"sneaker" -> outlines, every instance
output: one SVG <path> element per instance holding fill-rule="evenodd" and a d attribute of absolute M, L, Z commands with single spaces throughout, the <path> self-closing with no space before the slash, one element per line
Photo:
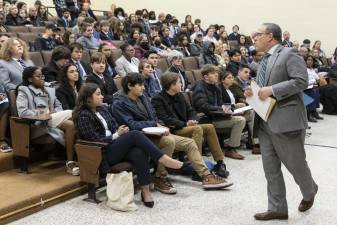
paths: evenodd
<path fill-rule="evenodd" d="M 74 161 L 67 161 L 66 166 L 67 170 L 67 174 L 68 173 L 74 176 L 79 176 L 80 174 L 80 169 L 76 162 Z"/>
<path fill-rule="evenodd" d="M 202 179 L 202 187 L 205 189 L 219 189 L 226 188 L 233 185 L 233 182 L 229 181 L 229 180 L 213 174 L 211 172 L 211 174 L 203 176 Z"/>
<path fill-rule="evenodd" d="M 175 194 L 177 193 L 177 189 L 173 187 L 173 186 L 170 182 L 167 177 L 155 177 L 154 180 L 154 188 L 162 193 L 167 194 Z"/>
<path fill-rule="evenodd" d="M 0 147 L 0 151 L 4 153 L 7 153 L 13 151 L 12 147 L 11 147 L 5 142 L 3 142 Z"/>
<path fill-rule="evenodd" d="M 216 164 L 212 170 L 211 172 L 212 172 L 221 177 L 226 178 L 229 176 L 229 171 L 226 170 L 226 165 L 223 163 L 219 164 Z"/>

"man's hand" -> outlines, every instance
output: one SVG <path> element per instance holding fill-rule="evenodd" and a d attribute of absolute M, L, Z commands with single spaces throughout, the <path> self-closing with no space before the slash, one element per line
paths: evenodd
<path fill-rule="evenodd" d="M 198 122 L 194 120 L 188 120 L 186 124 L 188 125 L 186 126 L 194 126 L 198 124 Z"/>
<path fill-rule="evenodd" d="M 129 132 L 129 128 L 127 126 L 123 125 L 122 125 L 118 128 L 117 132 L 120 137 L 122 135 Z"/>
<path fill-rule="evenodd" d="M 246 89 L 245 87 L 244 95 L 245 97 L 249 97 L 253 96 L 253 92 L 251 87 L 247 87 Z"/>
<path fill-rule="evenodd" d="M 263 87 L 259 90 L 258 95 L 261 100 L 264 100 L 271 96 L 272 96 L 273 92 L 272 94 L 272 87 L 270 86 L 266 86 L 268 87 Z"/>

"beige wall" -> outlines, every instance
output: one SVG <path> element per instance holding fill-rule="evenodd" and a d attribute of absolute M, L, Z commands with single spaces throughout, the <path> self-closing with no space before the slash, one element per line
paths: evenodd
<path fill-rule="evenodd" d="M 177 16 L 180 22 L 184 20 L 185 15 L 191 14 L 193 19 L 200 18 L 204 27 L 213 23 L 224 24 L 229 33 L 233 25 L 238 24 L 242 33 L 249 34 L 263 22 L 274 22 L 279 24 L 283 30 L 288 30 L 291 34 L 291 39 L 301 41 L 307 37 L 313 42 L 318 39 L 322 41 L 322 48 L 328 55 L 332 54 L 337 44 L 336 35 L 337 37 L 337 0 L 284 0 L 280 1 L 264 0 L 243 0 L 239 1 L 227 0 L 211 0 L 207 1 L 191 0 L 169 0 L 165 1 L 159 0 L 116 0 L 112 1 L 104 0 L 91 0 L 94 9 L 98 9 L 107 10 L 112 2 L 118 6 L 123 7 L 126 12 L 133 12 L 137 9 L 141 9 L 145 8 L 156 11 L 156 13 L 163 12 L 170 13 Z M 52 5 L 52 0 L 41 1 L 47 5 Z M 32 0 L 26 0 L 26 2 L 35 2 Z"/>

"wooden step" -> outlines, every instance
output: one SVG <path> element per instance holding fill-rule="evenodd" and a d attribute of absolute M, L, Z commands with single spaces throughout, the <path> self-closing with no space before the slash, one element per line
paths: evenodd
<path fill-rule="evenodd" d="M 9 170 L 0 174 L 1 191 L 0 192 L 0 224 L 18 219 L 41 210 L 49 206 L 66 200 L 72 197 L 78 196 L 86 191 L 86 186 L 80 182 L 79 176 L 73 176 L 65 172 L 65 162 L 54 162 L 41 163 L 30 166 L 30 174 L 19 174 L 16 169 Z"/>
<path fill-rule="evenodd" d="M 5 153 L 0 152 L 0 173 L 5 171 L 12 170 L 14 167 L 14 162 L 13 157 L 14 159 L 13 152 Z"/>

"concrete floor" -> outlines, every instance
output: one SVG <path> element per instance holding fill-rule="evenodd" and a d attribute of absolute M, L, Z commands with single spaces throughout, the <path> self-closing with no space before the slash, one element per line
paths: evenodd
<path fill-rule="evenodd" d="M 319 186 L 319 191 L 313 208 L 305 213 L 298 213 L 297 208 L 302 198 L 299 189 L 287 171 L 283 168 L 287 189 L 287 195 L 289 210 L 289 220 L 282 222 L 278 221 L 266 222 L 261 222 L 254 220 L 253 215 L 257 212 L 264 211 L 267 206 L 266 181 L 265 180 L 260 156 L 253 156 L 247 151 L 240 151 L 247 159 L 240 161 L 226 159 L 226 163 L 230 171 L 234 185 L 227 190 L 217 191 L 203 191 L 198 182 L 192 182 L 189 178 L 178 176 L 171 176 L 173 183 L 178 189 L 178 194 L 174 196 L 164 195 L 158 192 L 152 192 L 155 200 L 155 205 L 153 209 L 148 209 L 141 204 L 139 192 L 135 197 L 135 202 L 139 207 L 138 211 L 126 213 L 113 211 L 106 206 L 104 202 L 99 205 L 93 205 L 82 201 L 84 195 L 57 205 L 12 223 L 14 225 L 63 225 L 98 224 L 102 225 L 109 224 L 164 224 L 220 224 L 247 225 L 262 224 L 323 225 L 337 225 L 337 206 L 336 202 L 337 194 L 336 164 L 337 154 L 337 116 L 330 116 L 324 115 L 325 119 L 315 124 L 311 123 L 311 129 L 307 131 L 313 134 L 306 139 L 307 159 L 313 175 Z M 99 195 L 104 199 L 104 188 Z"/>

